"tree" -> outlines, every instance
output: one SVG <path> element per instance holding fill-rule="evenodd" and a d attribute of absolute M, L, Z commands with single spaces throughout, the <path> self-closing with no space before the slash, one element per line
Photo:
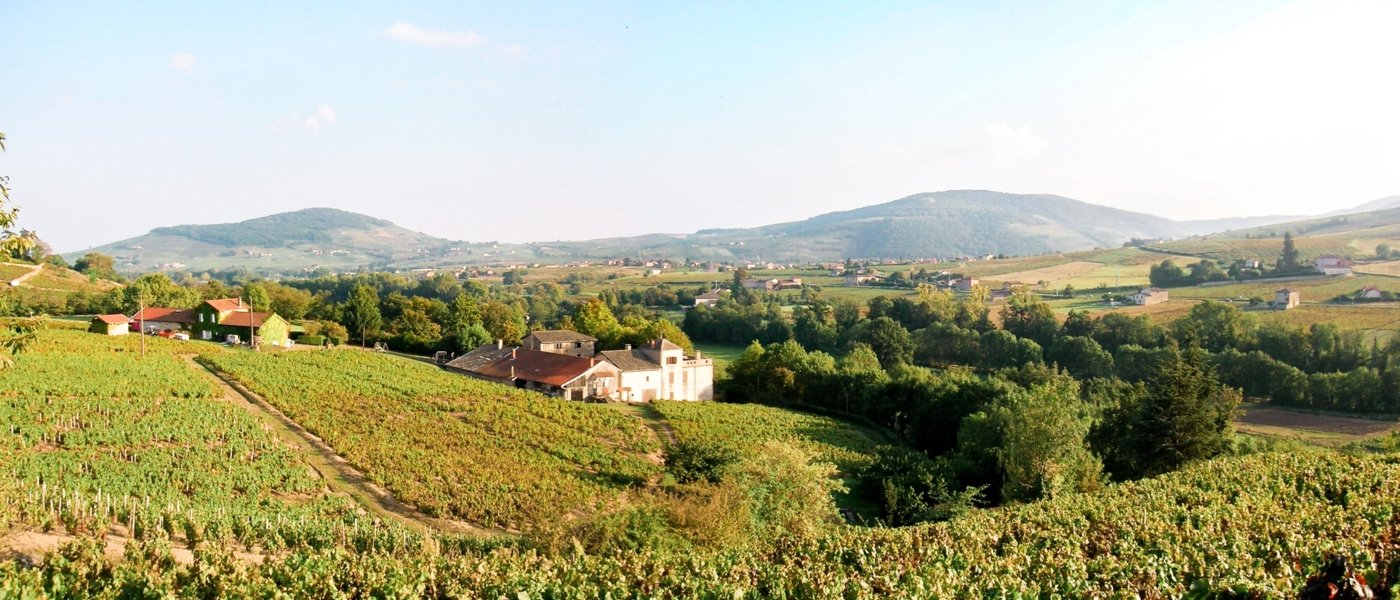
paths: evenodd
<path fill-rule="evenodd" d="M 499 301 L 490 301 L 482 307 L 482 324 L 494 339 L 499 339 L 509 343 L 518 343 L 528 332 L 527 326 L 523 312 L 517 308 Z"/>
<path fill-rule="evenodd" d="M 845 492 L 845 487 L 836 476 L 836 467 L 828 463 L 816 462 L 813 454 L 799 447 L 780 441 L 767 441 L 748 459 L 738 462 L 728 469 L 731 476 L 749 496 L 754 537 L 761 540 L 777 540 L 784 537 L 810 538 L 822 531 L 828 524 L 840 522 L 840 518 L 832 493 Z"/>
<path fill-rule="evenodd" d="M 121 289 L 121 311 L 134 314 L 142 306 L 162 306 L 176 308 L 191 308 L 200 302 L 200 295 L 196 290 L 175 284 L 168 276 L 162 273 L 155 273 L 142 276 Z"/>
<path fill-rule="evenodd" d="M 1391 258 L 1393 253 L 1391 245 L 1383 243 L 1377 245 L 1375 251 L 1376 256 L 1383 259 Z"/>
<path fill-rule="evenodd" d="M 1290 273 L 1300 271 L 1299 253 L 1293 238 L 1291 232 L 1285 232 L 1283 242 L 1283 247 L 1281 257 L 1278 264 L 1278 271 L 1285 273 Z"/>
<path fill-rule="evenodd" d="M 1220 383 L 1206 361 L 1205 354 L 1199 351 L 1178 352 L 1172 349 L 1168 358 L 1159 363 L 1147 382 L 1147 395 L 1132 426 L 1137 476 L 1151 476 L 1173 471 L 1190 462 L 1214 458 L 1230 449 L 1233 437 L 1232 419 L 1241 399 L 1239 392 Z"/>
<path fill-rule="evenodd" d="M 75 261 L 73 269 L 94 278 L 114 280 L 118 278 L 115 269 L 115 260 L 110 256 L 96 252 L 89 252 Z"/>
<path fill-rule="evenodd" d="M 852 336 L 852 343 L 866 343 L 879 358 L 882 365 L 887 369 L 903 364 L 909 364 L 913 359 L 913 344 L 909 332 L 896 321 L 888 317 L 881 317 L 863 322 Z"/>
<path fill-rule="evenodd" d="M 1006 501 L 1028 501 L 1093 490 L 1102 484 L 1102 466 L 1098 458 L 1089 450 L 1086 440 L 1090 427 L 1087 407 L 1080 398 L 1078 384 L 1068 377 L 1057 376 L 1048 383 L 1028 389 L 1017 389 L 1003 398 L 992 415 L 1001 432 L 1001 446 L 994 452 L 1003 475 L 1002 496 Z"/>
<path fill-rule="evenodd" d="M 272 304 L 272 299 L 266 287 L 261 284 L 249 284 L 244 287 L 244 293 L 248 299 L 248 303 L 252 308 L 252 310 L 265 312 L 271 310 Z"/>
<path fill-rule="evenodd" d="M 373 286 L 363 283 L 355 286 L 352 290 L 343 310 L 344 322 L 348 329 L 359 334 L 362 347 L 365 345 L 367 336 L 378 331 L 382 324 L 382 316 L 380 310 L 378 293 Z"/>
<path fill-rule="evenodd" d="M 598 338 L 600 344 L 605 347 L 616 347 L 624 336 L 624 331 L 616 316 L 612 311 L 601 299 L 593 298 L 576 307 L 573 317 L 573 321 L 579 332 Z"/>
<path fill-rule="evenodd" d="M 1157 287 L 1172 287 L 1184 285 L 1187 279 L 1185 271 L 1178 265 L 1170 260 L 1163 260 L 1160 264 L 1152 266 L 1149 273 L 1149 281 L 1152 286 Z"/>
<path fill-rule="evenodd" d="M 1209 300 L 1192 307 L 1186 316 L 1171 323 L 1171 330 L 1174 338 L 1183 346 L 1197 345 L 1210 352 L 1219 352 L 1227 348 L 1241 348 L 1247 346 L 1248 332 L 1243 311 L 1235 305 Z"/>
<path fill-rule="evenodd" d="M 1081 380 L 1114 376 L 1114 358 L 1091 338 L 1070 336 L 1056 340 L 1050 349 L 1049 359 L 1070 373 L 1076 378 Z"/>
<path fill-rule="evenodd" d="M 1049 305 L 1038 295 L 1025 288 L 1016 288 L 1001 311 L 1004 329 L 1020 337 L 1032 340 L 1044 347 L 1050 345 L 1060 330 L 1060 325 Z"/>

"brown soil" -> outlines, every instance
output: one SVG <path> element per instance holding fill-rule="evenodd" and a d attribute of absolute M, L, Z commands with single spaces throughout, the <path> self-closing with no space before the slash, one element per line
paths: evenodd
<path fill-rule="evenodd" d="M 1397 428 L 1397 422 L 1331 415 L 1317 414 L 1264 405 L 1245 405 L 1236 422 L 1248 425 L 1317 431 L 1326 433 L 1359 437 L 1369 437 L 1384 434 Z"/>

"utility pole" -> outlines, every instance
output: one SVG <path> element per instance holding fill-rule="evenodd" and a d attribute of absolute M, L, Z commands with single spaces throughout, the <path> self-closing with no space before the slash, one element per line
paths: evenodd
<path fill-rule="evenodd" d="M 141 358 L 144 359 L 146 351 L 144 324 L 144 296 L 138 293 L 138 336 L 140 340 Z"/>
<path fill-rule="evenodd" d="M 247 306 L 249 317 L 249 342 L 250 348 L 254 351 L 258 351 L 258 348 L 255 342 L 255 332 L 253 316 L 254 316 L 253 309 L 251 302 L 251 295 L 249 295 L 248 306 Z"/>

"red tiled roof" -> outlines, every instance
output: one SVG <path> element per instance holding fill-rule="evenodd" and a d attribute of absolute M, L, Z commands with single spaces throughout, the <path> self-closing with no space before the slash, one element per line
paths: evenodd
<path fill-rule="evenodd" d="M 506 380 L 513 378 L 561 387 L 585 374 L 594 367 L 596 361 L 589 359 L 569 355 L 537 351 L 522 348 L 516 350 L 513 355 L 507 355 L 500 359 L 471 371 L 487 378 Z"/>
<path fill-rule="evenodd" d="M 194 311 L 186 309 L 178 309 L 162 307 L 148 307 L 132 316 L 131 321 L 145 321 L 183 323 L 193 323 L 196 321 Z"/>
<path fill-rule="evenodd" d="M 239 327 L 261 327 L 264 323 L 271 315 L 270 313 L 251 312 L 235 312 L 226 316 L 219 324 L 224 326 Z"/>
<path fill-rule="evenodd" d="M 219 312 L 224 312 L 242 310 L 246 308 L 241 304 L 241 299 L 235 298 L 228 299 L 218 299 L 206 300 L 205 304 L 209 305 Z"/>
<path fill-rule="evenodd" d="M 105 315 L 97 315 L 95 319 L 107 324 L 119 324 L 128 323 L 131 321 L 125 315 L 119 314 L 107 314 Z"/>

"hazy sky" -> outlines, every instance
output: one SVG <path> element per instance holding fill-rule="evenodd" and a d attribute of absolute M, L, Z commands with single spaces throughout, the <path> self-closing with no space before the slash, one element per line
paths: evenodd
<path fill-rule="evenodd" d="M 64 252 L 109 242 L 165 225 L 233 221 L 296 208 L 330 206 L 386 218 L 415 230 L 453 239 L 518 241 L 586 238 L 765 224 L 886 201 L 919 192 L 966 188 L 1053 194 L 1176 218 L 1320 212 L 1400 193 L 1400 1 L 958 2 L 437 3 L 253 2 L 133 6 L 5 0 L 0 5 L 0 129 L 10 138 L 0 163 L 23 210 L 21 221 Z"/>

